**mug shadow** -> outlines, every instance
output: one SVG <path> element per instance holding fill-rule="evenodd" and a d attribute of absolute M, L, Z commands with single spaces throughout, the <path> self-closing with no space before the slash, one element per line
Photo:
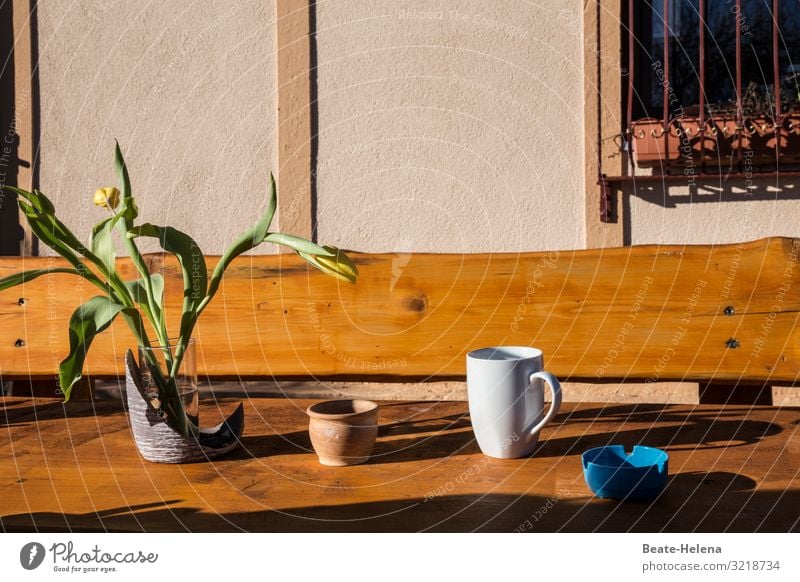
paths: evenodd
<path fill-rule="evenodd" d="M 774 423 L 755 420 L 743 420 L 737 411 L 712 411 L 706 414 L 695 411 L 689 415 L 671 405 L 650 405 L 633 409 L 620 407 L 598 408 L 558 416 L 550 426 L 545 428 L 545 433 L 533 456 L 556 457 L 581 454 L 587 449 L 619 443 L 629 448 L 635 445 L 644 445 L 674 450 L 715 449 L 726 449 L 759 443 L 763 438 L 781 433 L 783 428 Z M 597 421 L 614 422 L 620 426 L 619 430 L 559 437 L 559 426 L 573 425 L 577 422 L 586 422 L 588 432 Z M 650 423 L 648 428 L 624 429 L 627 422 Z"/>

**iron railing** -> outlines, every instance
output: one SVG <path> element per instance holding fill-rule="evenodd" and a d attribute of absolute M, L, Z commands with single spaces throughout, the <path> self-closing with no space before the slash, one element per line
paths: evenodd
<path fill-rule="evenodd" d="M 600 218 L 604 223 L 613 221 L 612 208 L 613 185 L 639 181 L 646 182 L 660 181 L 672 183 L 689 179 L 749 179 L 755 174 L 762 177 L 777 176 L 779 168 L 781 177 L 800 177 L 797 166 L 787 166 L 800 162 L 800 116 L 797 111 L 783 111 L 781 100 L 780 44 L 781 37 L 779 0 L 772 0 L 771 13 L 773 88 L 771 106 L 758 115 L 746 115 L 742 105 L 742 25 L 742 0 L 729 0 L 731 24 L 735 27 L 735 114 L 725 116 L 708 110 L 706 93 L 707 73 L 706 18 L 707 14 L 707 0 L 698 0 L 698 92 L 697 115 L 687 115 L 683 110 L 671 114 L 670 55 L 670 0 L 662 0 L 663 25 L 662 86 L 663 111 L 660 119 L 634 119 L 636 88 L 637 43 L 642 42 L 637 36 L 636 18 L 638 1 L 627 0 L 628 21 L 623 29 L 627 31 L 627 85 L 624 120 L 625 126 L 619 136 L 620 149 L 627 159 L 628 175 L 606 176 L 600 164 L 598 184 L 601 188 Z M 642 160 L 647 152 L 645 145 L 650 147 L 650 162 L 656 162 L 653 175 L 636 175 L 637 152 Z M 752 147 L 761 147 L 761 164 L 752 164 Z M 769 162 L 771 169 L 760 168 L 765 162 Z M 786 145 L 790 136 L 794 143 Z"/>

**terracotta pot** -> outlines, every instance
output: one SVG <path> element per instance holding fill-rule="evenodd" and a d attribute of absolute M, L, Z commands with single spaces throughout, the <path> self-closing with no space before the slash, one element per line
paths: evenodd
<path fill-rule="evenodd" d="M 378 429 L 378 404 L 365 400 L 336 400 L 317 403 L 306 409 L 310 418 L 309 429 L 311 441 L 321 464 L 331 466 L 344 466 L 360 464 L 367 461 L 376 440 Z"/>
<path fill-rule="evenodd" d="M 664 138 L 663 122 L 653 119 L 635 121 L 632 126 L 634 152 L 636 164 L 643 167 L 659 167 L 667 162 L 677 165 L 695 164 L 703 161 L 711 165 L 738 161 L 740 148 L 745 165 L 762 166 L 775 166 L 778 141 L 770 120 L 759 116 L 746 119 L 746 130 L 737 135 L 735 118 L 728 116 L 717 116 L 713 121 L 714 134 L 710 125 L 702 136 L 699 132 L 699 120 L 694 118 L 682 118 L 679 126 L 687 133 L 679 136 L 679 127 L 671 125 L 669 139 Z M 779 131 L 780 139 L 780 163 L 797 163 L 800 159 L 798 146 L 800 142 L 800 114 L 790 113 Z"/>

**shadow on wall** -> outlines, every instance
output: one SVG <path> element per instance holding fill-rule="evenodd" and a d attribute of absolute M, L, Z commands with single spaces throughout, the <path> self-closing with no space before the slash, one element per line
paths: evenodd
<path fill-rule="evenodd" d="M 688 177 L 684 180 L 656 181 L 650 179 L 626 184 L 622 188 L 623 245 L 631 245 L 633 240 L 631 196 L 665 209 L 673 209 L 683 204 L 701 204 L 734 202 L 741 203 L 783 200 L 800 200 L 800 178 L 791 178 L 778 175 L 770 177 L 758 176 L 755 172 L 752 178 L 742 179 L 727 179 L 723 176 L 709 177 Z"/>
<path fill-rule="evenodd" d="M 7 58 L 0 66 L 0 133 L 0 187 L 7 185 L 17 185 L 18 149 L 18 140 L 14 131 L 15 106 L 14 97 L 15 68 L 13 58 Z M 0 255 L 17 255 L 19 251 L 19 241 L 21 237 L 16 205 L 16 196 L 0 189 Z M 12 2 L 2 2 L 0 6 L 0 55 L 11 55 L 14 48 Z"/>
<path fill-rule="evenodd" d="M 38 170 L 40 119 L 38 64 L 38 47 L 36 2 L 30 3 L 30 18 L 26 20 L 30 31 L 30 47 L 23 46 L 27 39 L 23 34 L 19 39 L 15 34 L 13 9 L 23 7 L 24 2 L 0 2 L 0 52 L 3 56 L 0 69 L 0 186 L 6 185 L 27 188 L 38 187 Z M 23 236 L 15 194 L 0 190 L 0 256 L 15 256 L 20 254 Z M 23 159 L 29 155 L 20 151 L 20 132 L 31 131 L 25 137 L 32 146 L 35 159 Z M 18 63 L 31 65 L 30 71 L 17 70 Z M 18 55 L 15 51 L 30 51 L 30 61 L 26 60 L 28 55 Z M 30 253 L 37 254 L 35 239 Z M 17 87 L 17 80 L 23 81 L 23 86 Z"/>
<path fill-rule="evenodd" d="M 722 177 L 700 179 L 695 177 L 694 182 L 684 181 L 661 182 L 648 180 L 628 185 L 625 190 L 626 196 L 634 196 L 647 202 L 666 208 L 674 208 L 681 204 L 713 203 L 718 202 L 746 202 L 800 199 L 799 179 L 785 178 L 778 176 L 770 178 L 754 176 L 751 180 L 726 180 Z"/>

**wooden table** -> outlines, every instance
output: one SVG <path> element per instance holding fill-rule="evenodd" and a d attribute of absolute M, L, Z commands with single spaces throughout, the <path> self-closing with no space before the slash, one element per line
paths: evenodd
<path fill-rule="evenodd" d="M 742 406 L 565 404 L 555 424 L 543 430 L 543 441 L 532 458 L 500 461 L 482 456 L 474 440 L 465 402 L 386 402 L 381 409 L 381 430 L 372 461 L 360 467 L 330 468 L 319 465 L 309 445 L 305 412 L 310 400 L 254 399 L 246 403 L 247 422 L 241 450 L 213 463 L 176 466 L 150 464 L 138 457 L 120 401 L 68 403 L 44 399 L 0 398 L 0 524 L 3 530 L 225 531 L 800 531 L 800 410 Z M 660 498 L 653 503 L 621 503 L 593 498 L 582 479 L 580 452 L 610 442 L 665 447 L 670 453 L 671 482 Z M 232 399 L 203 406 L 204 424 L 232 409 Z"/>

